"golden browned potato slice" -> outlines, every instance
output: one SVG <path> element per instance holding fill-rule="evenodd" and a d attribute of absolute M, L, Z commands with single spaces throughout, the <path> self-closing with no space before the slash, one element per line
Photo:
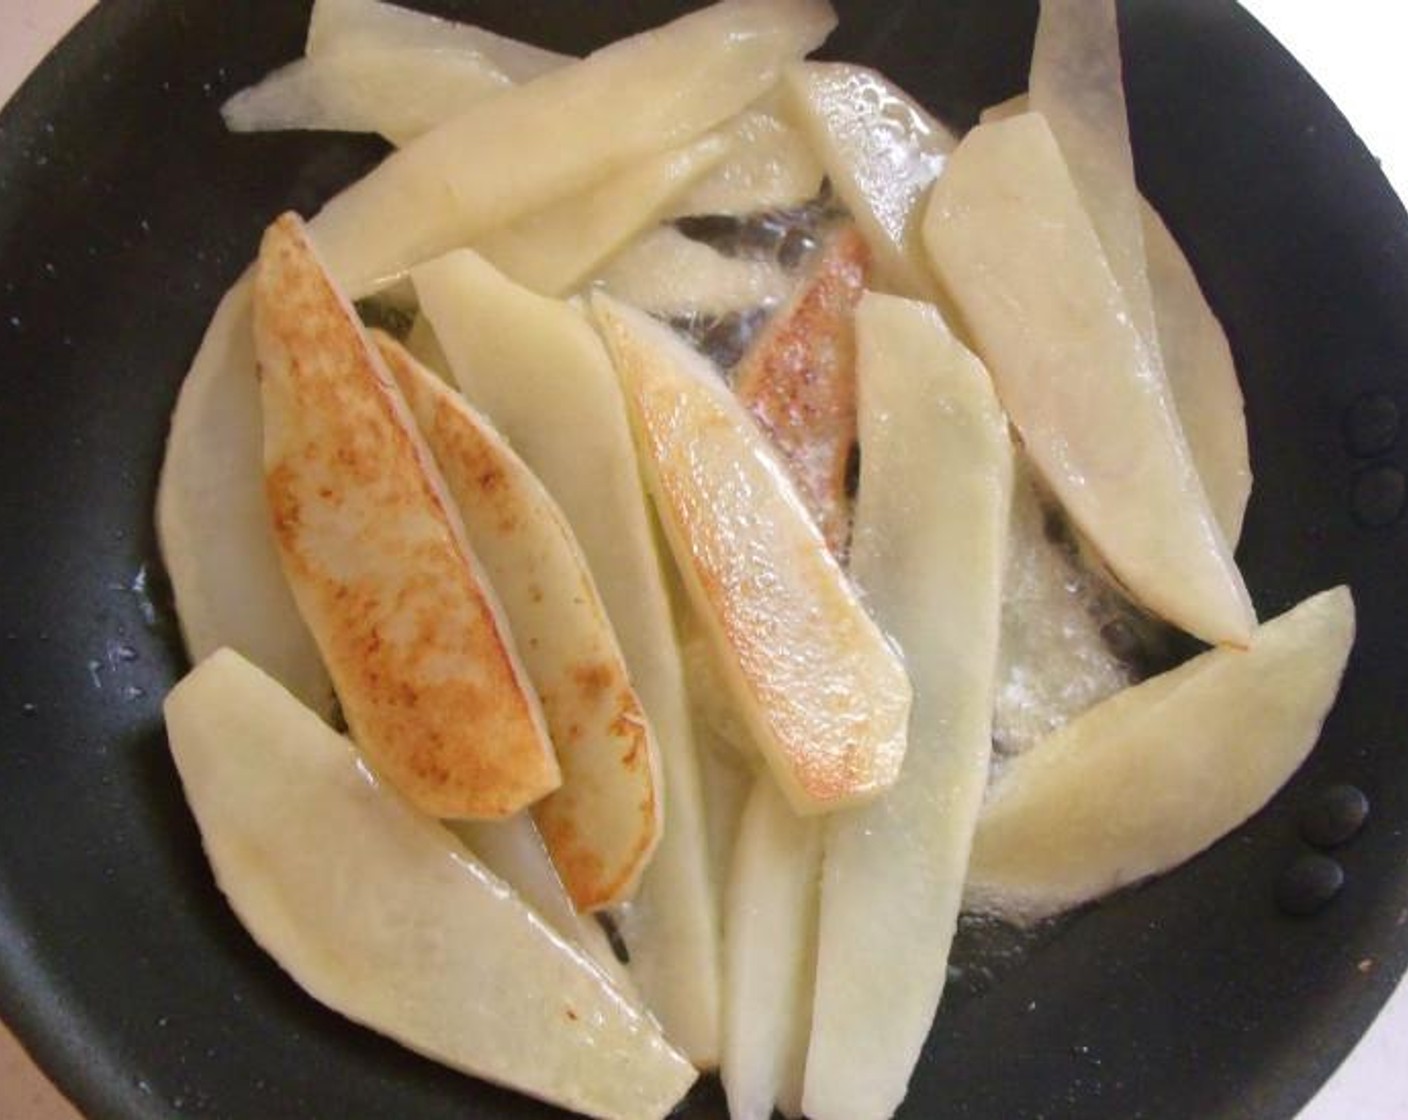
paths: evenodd
<path fill-rule="evenodd" d="M 438 817 L 498 818 L 513 813 L 557 788 L 561 777 L 538 705 L 445 491 L 389 373 L 362 331 L 353 311 L 325 273 L 297 216 L 288 213 L 268 228 L 261 247 L 254 292 L 255 341 L 262 382 L 266 488 L 277 545 L 296 600 L 329 668 L 354 738 L 382 774 L 421 810 Z"/>
<path fill-rule="evenodd" d="M 577 910 L 597 909 L 629 898 L 658 841 L 661 823 L 658 751 L 597 589 L 566 519 L 536 477 L 501 437 L 467 402 L 388 337 L 378 333 L 374 339 L 397 381 L 455 499 L 471 546 L 499 595 L 525 666 L 539 695 L 563 773 L 563 786 L 533 807 L 534 818 Z"/>
<path fill-rule="evenodd" d="M 774 451 L 712 365 L 669 328 L 637 310 L 598 294 L 592 305 L 627 398 L 646 482 L 691 600 L 715 645 L 728 687 L 752 735 L 794 811 L 804 814 L 827 812 L 872 800 L 894 784 L 904 757 L 912 691 L 903 664 L 867 611 L 805 510 Z"/>
<path fill-rule="evenodd" d="M 847 465 L 856 443 L 854 310 L 867 284 L 870 254 L 857 229 L 847 226 L 832 236 L 812 273 L 787 306 L 775 316 L 738 367 L 735 384 L 738 395 L 763 426 L 786 461 L 801 494 L 833 553 L 843 556 L 849 539 L 850 503 L 846 487 Z"/>
<path fill-rule="evenodd" d="M 683 670 L 623 398 L 606 350 L 588 320 L 568 303 L 539 296 L 510 281 L 471 251 L 459 251 L 414 270 L 416 292 L 464 391 L 508 439 L 549 491 L 569 521 L 590 567 L 660 747 L 666 810 L 664 833 L 631 905 L 613 913 L 630 957 L 630 970 L 646 1002 L 674 1042 L 702 1069 L 718 1064 L 720 1030 L 718 927 L 698 751 L 691 726 Z"/>

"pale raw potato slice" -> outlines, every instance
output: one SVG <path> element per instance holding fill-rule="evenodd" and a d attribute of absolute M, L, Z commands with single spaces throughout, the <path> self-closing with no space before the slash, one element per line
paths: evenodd
<path fill-rule="evenodd" d="M 502 880 L 558 934 L 584 951 L 624 995 L 639 1004 L 639 994 L 628 972 L 616 956 L 605 933 L 595 916 L 579 914 L 567 893 L 530 814 L 525 812 L 499 821 L 442 821 L 490 872 Z"/>
<path fill-rule="evenodd" d="M 612 987 L 590 961 L 553 931 L 439 825 L 421 816 L 374 777 L 349 744 L 258 669 L 227 649 L 212 656 L 175 687 L 164 703 L 171 750 L 218 884 L 249 933 L 310 995 L 334 1010 L 444 1064 L 592 1116 L 653 1118 L 666 1116 L 696 1077 L 692 1068 L 664 1039 L 653 1022 Z"/>
<path fill-rule="evenodd" d="M 902 664 L 870 617 L 815 526 L 762 433 L 710 364 L 668 328 L 635 309 L 598 294 L 592 305 L 624 389 L 648 487 L 691 600 L 720 652 L 730 690 L 772 772 L 796 812 L 823 813 L 874 798 L 893 784 L 903 760 L 911 691 Z"/>
<path fill-rule="evenodd" d="M 405 47 L 347 46 L 336 51 L 295 61 L 231 97 L 221 109 L 227 128 L 239 132 L 305 129 L 379 133 L 394 144 L 404 144 L 460 112 L 477 101 L 509 87 L 509 79 L 482 55 Z"/>
<path fill-rule="evenodd" d="M 223 646 L 230 646 L 260 666 L 322 716 L 329 715 L 334 703 L 332 685 L 316 645 L 298 611 L 281 566 L 271 527 L 262 469 L 262 429 L 251 310 L 251 284 L 243 279 L 222 298 L 182 386 L 172 418 L 158 489 L 156 523 L 162 558 L 171 580 L 177 614 L 188 655 L 196 663 Z"/>
<path fill-rule="evenodd" d="M 683 148 L 658 154 L 620 172 L 579 196 L 575 196 L 476 240 L 474 249 L 513 280 L 543 295 L 559 296 L 570 292 L 641 231 L 654 224 L 682 192 L 717 165 L 729 151 L 733 143 L 725 134 L 713 133 Z"/>
<path fill-rule="evenodd" d="M 1139 202 L 1143 245 L 1154 320 L 1168 384 L 1188 446 L 1217 522 L 1230 546 L 1236 548 L 1252 484 L 1243 398 L 1225 332 L 1202 292 L 1189 261 L 1154 207 L 1141 196 Z M 1030 99 L 1024 93 L 983 111 L 980 119 L 985 123 L 1009 118 L 1030 110 Z"/>
<path fill-rule="evenodd" d="M 720 1071 L 732 1120 L 769 1120 L 775 1105 L 787 1098 L 783 1111 L 795 1115 L 799 1110 L 814 985 L 822 821 L 796 816 L 766 773 L 755 782 L 740 823 L 725 906 L 725 1014 L 724 1053 Z"/>
<path fill-rule="evenodd" d="M 774 85 L 783 66 L 818 46 L 836 23 L 827 0 L 723 0 L 664 26 L 615 43 L 582 60 L 482 101 L 392 154 L 381 165 L 330 201 L 312 222 L 313 233 L 333 275 L 354 297 L 363 295 L 411 267 L 581 191 L 657 152 L 687 144 L 738 112 Z"/>
<path fill-rule="evenodd" d="M 463 250 L 415 270 L 414 279 L 424 312 L 433 325 L 469 401 L 486 414 L 543 483 L 567 517 L 586 556 L 659 745 L 665 785 L 665 827 L 658 847 L 631 905 L 616 911 L 620 932 L 630 950 L 630 972 L 670 1038 L 701 1068 L 717 1064 L 719 1040 L 718 921 L 696 749 L 692 736 L 688 700 L 668 602 L 620 389 L 599 338 L 584 317 L 568 304 L 538 296 L 508 280 L 475 254 Z"/>
<path fill-rule="evenodd" d="M 1102 246 L 1115 281 L 1123 292 L 1128 315 L 1144 340 L 1154 363 L 1161 362 L 1143 241 L 1143 233 L 1123 85 L 1119 35 L 1114 0 L 1041 0 L 1029 82 L 1029 107 L 1046 118 Z"/>
<path fill-rule="evenodd" d="M 1137 330 L 1051 132 L 1035 113 L 976 127 L 955 151 L 934 188 L 924 222 L 924 239 L 938 274 L 957 303 L 1032 461 L 1086 538 L 1128 592 L 1151 611 L 1210 643 L 1246 644 L 1255 622 L 1250 599 L 1206 499 L 1158 364 Z"/>
<path fill-rule="evenodd" d="M 735 394 L 758 420 L 787 465 L 805 503 L 832 552 L 844 562 L 850 534 L 850 500 L 846 480 L 856 448 L 854 312 L 866 286 L 872 258 L 856 227 L 846 224 L 830 236 L 792 299 L 772 317 L 735 369 L 733 380 Z"/>
<path fill-rule="evenodd" d="M 1239 538 L 1252 483 L 1243 397 L 1226 334 L 1204 296 L 1188 260 L 1157 212 L 1145 201 L 1140 207 L 1154 313 L 1169 386 L 1196 467 L 1224 537 L 1234 548 Z"/>
<path fill-rule="evenodd" d="M 952 134 L 898 87 L 873 70 L 844 63 L 801 63 L 787 69 L 783 84 L 792 113 L 817 150 L 832 185 L 855 218 L 875 255 L 878 278 L 900 295 L 933 300 L 938 295 L 919 237 L 920 205 L 956 143 Z"/>
<path fill-rule="evenodd" d="M 1166 673 L 1120 693 L 1084 714 L 1010 765 L 984 806 L 970 867 L 969 906 L 1026 922 L 1065 910 L 1174 867 L 1196 855 L 1261 809 L 1306 759 L 1335 698 L 1355 634 L 1354 605 L 1348 587 L 1338 587 L 1312 597 L 1259 628 L 1247 650 L 1213 649 Z"/>
<path fill-rule="evenodd" d="M 420 810 L 437 817 L 497 818 L 512 814 L 557 788 L 561 776 L 539 707 L 492 592 L 479 570 L 445 488 L 388 371 L 319 261 L 296 215 L 278 218 L 264 235 L 254 282 L 254 335 L 262 386 L 265 482 L 276 543 L 297 604 L 323 655 L 354 738 L 382 775 Z"/>
<path fill-rule="evenodd" d="M 684 194 L 672 209 L 673 216 L 706 215 L 743 215 L 801 205 L 817 195 L 825 173 L 802 133 L 773 113 L 751 110 L 740 115 L 727 131 L 734 144 L 727 159 Z"/>
<path fill-rule="evenodd" d="M 571 56 L 550 51 L 532 44 L 498 35 L 485 29 L 376 0 L 315 0 L 311 13 L 306 50 L 309 57 L 317 57 L 351 46 L 427 49 L 447 52 L 484 54 L 515 83 L 528 81 L 575 60 Z"/>
<path fill-rule="evenodd" d="M 1081 564 L 1076 552 L 1048 539 L 1046 529 L 1047 512 L 1030 465 L 1019 454 L 1016 460 L 1007 565 L 1004 579 L 1002 621 L 993 739 L 1002 756 L 1021 753 L 1084 710 L 1133 683 L 1133 671 L 1115 655 L 1101 635 L 1101 626 L 1116 611 L 1115 594 L 1101 577 Z"/>
<path fill-rule="evenodd" d="M 647 233 L 612 260 L 596 279 L 596 286 L 615 297 L 656 315 L 679 317 L 692 316 L 721 316 L 779 304 L 789 297 L 795 282 L 776 261 L 726 257 L 710 246 L 684 236 L 674 226 L 664 226 Z"/>
<path fill-rule="evenodd" d="M 982 364 L 955 339 L 932 306 L 868 293 L 857 312 L 861 466 L 851 569 L 878 618 L 902 650 L 916 689 L 909 748 L 896 786 L 872 806 L 827 820 L 821 896 L 816 989 L 804 1100 L 805 1114 L 818 1120 L 883 1120 L 899 1107 L 935 1014 L 946 978 L 948 952 L 957 924 L 971 839 L 987 781 L 1001 597 L 1013 472 L 1007 423 Z"/>
<path fill-rule="evenodd" d="M 691 687 L 691 698 L 695 701 L 693 733 L 698 752 L 711 865 L 711 879 L 716 892 L 720 915 L 723 915 L 723 892 L 726 886 L 743 810 L 757 773 L 747 756 L 741 755 L 733 743 L 722 738 L 714 728 L 699 719 L 699 703 Z"/>
<path fill-rule="evenodd" d="M 1080 192 L 1136 326 L 1161 361 L 1197 467 L 1225 538 L 1235 546 L 1251 484 L 1241 395 L 1227 342 L 1179 248 L 1137 188 L 1121 71 L 1120 47 L 1114 0 L 1043 0 L 1032 57 L 1030 106 L 1046 118 Z"/>
<path fill-rule="evenodd" d="M 561 511 L 520 458 L 464 398 L 418 364 L 398 343 L 380 332 L 374 338 L 436 460 L 459 510 L 469 544 L 497 593 L 522 660 L 538 694 L 562 774 L 562 786 L 532 807 L 532 815 L 577 910 L 592 911 L 629 899 L 658 842 L 662 812 L 657 748 L 587 564 Z"/>

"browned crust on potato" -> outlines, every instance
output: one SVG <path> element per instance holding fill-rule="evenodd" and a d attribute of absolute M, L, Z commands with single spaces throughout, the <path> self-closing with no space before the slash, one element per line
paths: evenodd
<path fill-rule="evenodd" d="M 322 268 L 299 217 L 287 213 L 267 229 L 255 281 L 255 333 L 264 404 L 266 491 L 278 549 L 297 601 L 328 666 L 354 739 L 377 771 L 423 812 L 442 818 L 496 818 L 512 814 L 556 788 L 561 779 L 536 700 L 528 687 L 490 591 L 481 583 L 454 512 L 389 373 L 367 339 L 350 306 Z"/>
<path fill-rule="evenodd" d="M 846 226 L 831 235 L 812 271 L 791 300 L 772 319 L 737 367 L 735 392 L 757 418 L 784 459 L 804 501 L 834 554 L 843 559 L 850 535 L 851 503 L 847 488 L 848 465 L 856 444 L 855 336 L 854 312 L 867 283 L 870 265 L 869 251 L 855 226 Z"/>
<path fill-rule="evenodd" d="M 575 660 L 555 666 L 548 676 L 538 660 L 539 626 L 556 626 L 566 610 L 594 609 L 609 635 L 609 621 L 584 564 L 570 603 L 555 607 L 537 580 L 537 541 L 522 515 L 525 467 L 458 394 L 449 389 L 394 340 L 376 331 L 372 338 L 397 381 L 453 495 L 486 560 L 490 557 L 482 532 L 506 543 L 516 536 L 530 609 L 513 619 L 525 661 L 533 677 L 562 771 L 562 786 L 533 807 L 534 818 L 564 886 L 578 911 L 594 910 L 628 899 L 658 840 L 661 828 L 657 753 L 642 706 L 630 682 L 624 661 L 613 640 L 596 641 Z M 557 530 L 575 551 L 568 522 L 550 505 Z M 514 603 L 508 583 L 498 580 L 505 603 Z"/>

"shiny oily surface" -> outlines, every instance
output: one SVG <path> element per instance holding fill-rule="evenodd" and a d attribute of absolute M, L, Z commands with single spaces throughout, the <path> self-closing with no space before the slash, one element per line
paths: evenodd
<path fill-rule="evenodd" d="M 758 746 L 788 802 L 802 815 L 869 802 L 894 784 L 904 756 L 912 690 L 897 652 L 870 616 L 826 546 L 774 451 L 711 366 L 668 329 L 627 306 L 597 297 L 592 307 L 620 376 L 641 457 L 642 473 L 693 604 L 720 652 L 719 664 Z"/>
<path fill-rule="evenodd" d="M 117 0 L 100 6 L 0 117 L 0 368 L 21 371 L 0 415 L 0 470 L 9 530 L 0 541 L 0 737 L 0 1010 L 42 1064 L 89 1115 L 126 1119 L 327 1114 L 356 1118 L 548 1117 L 552 1110 L 439 1068 L 319 1010 L 252 945 L 215 891 L 162 738 L 158 700 L 184 668 L 156 561 L 149 512 L 170 405 L 218 296 L 247 266 L 261 228 L 284 207 L 307 212 L 379 156 L 377 141 L 319 136 L 229 137 L 217 118 L 221 99 L 298 53 L 307 13 L 281 0 L 195 7 L 166 0 Z M 1175 874 L 1017 943 L 998 928 L 965 922 L 949 989 L 901 1116 L 1291 1117 L 1347 1051 L 1394 987 L 1408 953 L 1397 917 L 1408 905 L 1408 839 L 1374 823 L 1341 852 L 1349 888 L 1314 918 L 1291 921 L 1275 909 L 1272 883 L 1295 853 L 1299 807 L 1329 782 L 1352 781 L 1371 798 L 1375 823 L 1408 820 L 1408 772 L 1399 699 L 1405 663 L 1399 620 L 1408 609 L 1408 536 L 1401 517 L 1369 532 L 1350 512 L 1358 460 L 1342 445 L 1342 413 L 1366 392 L 1408 401 L 1408 240 L 1403 212 L 1372 160 L 1312 82 L 1231 0 L 1135 0 L 1121 6 L 1140 181 L 1188 252 L 1231 338 L 1247 394 L 1257 488 L 1240 557 L 1262 615 L 1272 615 L 1317 589 L 1348 579 L 1361 603 L 1363 626 L 1340 703 L 1303 773 L 1249 826 Z M 1024 86 L 1036 6 L 1028 0 L 962 0 L 886 8 L 850 0 L 826 55 L 874 65 L 958 127 Z M 683 10 L 684 4 L 438 3 L 557 49 L 584 50 Z M 706 1085 L 685 1116 L 722 1117 L 720 1101 Z M 1376 461 L 1401 470 L 1401 440 Z"/>

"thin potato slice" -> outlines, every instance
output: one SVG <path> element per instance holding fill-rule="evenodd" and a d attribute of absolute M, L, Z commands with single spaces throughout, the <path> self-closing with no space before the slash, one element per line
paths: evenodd
<path fill-rule="evenodd" d="M 726 257 L 712 247 L 684 236 L 674 226 L 662 226 L 644 235 L 616 257 L 600 273 L 595 286 L 618 299 L 656 315 L 682 317 L 698 315 L 716 317 L 778 305 L 787 299 L 794 286 L 793 280 L 777 262 Z"/>
<path fill-rule="evenodd" d="M 1230 547 L 1236 548 L 1252 483 L 1244 405 L 1236 369 L 1224 330 L 1204 296 L 1189 261 L 1154 207 L 1141 196 L 1139 202 L 1143 247 L 1154 320 L 1167 383 L 1193 460 L 1215 518 Z M 983 123 L 1007 119 L 1030 110 L 1030 98 L 1023 93 L 982 111 Z M 1087 198 L 1087 209 L 1099 204 Z"/>
<path fill-rule="evenodd" d="M 566 890 L 530 814 L 525 812 L 500 821 L 454 821 L 442 822 L 492 874 L 503 880 L 525 904 L 532 908 L 558 934 L 584 951 L 622 993 L 639 1005 L 639 992 L 626 969 L 617 958 L 603 929 L 594 916 L 579 913 Z"/>
<path fill-rule="evenodd" d="M 741 818 L 727 893 L 725 928 L 725 1049 L 720 1071 L 732 1120 L 768 1120 L 779 1103 L 786 1114 L 799 1114 L 814 986 L 818 892 L 823 827 L 820 821 L 796 816 L 766 772 L 755 781 Z"/>
<path fill-rule="evenodd" d="M 973 850 L 969 889 L 970 906 L 1024 922 L 1047 916 L 1172 868 L 1196 855 L 1263 807 L 1310 753 L 1334 699 L 1355 636 L 1354 605 L 1347 587 L 1319 593 L 1259 628 L 1247 650 L 1216 649 L 1114 696 L 1070 723 L 1009 766 L 984 808 Z"/>
<path fill-rule="evenodd" d="M 1255 622 L 1249 596 L 1206 499 L 1158 364 L 1130 319 L 1127 306 L 1051 133 L 1037 113 L 976 127 L 955 151 L 934 189 L 925 219 L 924 239 L 938 274 L 958 306 L 1032 460 L 1092 546 L 1127 590 L 1147 608 L 1208 642 L 1246 644 Z"/>
<path fill-rule="evenodd" d="M 1029 89 L 1030 108 L 1046 119 L 1087 210 L 1134 325 L 1158 361 L 1158 338 L 1153 312 L 1124 91 L 1118 27 L 1114 0 L 1042 0 L 1032 56 Z"/>
<path fill-rule="evenodd" d="M 870 294 L 857 313 L 862 461 L 851 569 L 882 625 L 894 636 L 916 685 L 908 751 L 898 783 L 874 805 L 827 820 L 822 882 L 816 991 L 803 1104 L 814 1120 L 884 1120 L 900 1106 L 945 985 L 948 950 L 956 928 L 971 840 L 987 779 L 1001 598 L 1012 481 L 1012 451 L 1005 418 L 984 367 L 954 339 L 932 306 Z"/>
<path fill-rule="evenodd" d="M 679 195 L 718 164 L 733 146 L 726 134 L 711 134 L 688 146 L 651 157 L 605 181 L 583 195 L 573 197 L 476 240 L 475 249 L 501 271 L 519 283 L 543 295 L 560 296 L 571 291 L 643 229 L 655 223 Z"/>
<path fill-rule="evenodd" d="M 1152 204 L 1141 196 L 1139 205 L 1144 252 L 1154 320 L 1168 386 L 1195 465 L 1220 528 L 1230 547 L 1236 548 L 1252 484 L 1244 404 L 1235 366 L 1224 330 L 1207 301 L 1187 257 Z M 1030 99 L 1023 93 L 982 111 L 983 123 L 1007 119 L 1030 110 Z"/>
<path fill-rule="evenodd" d="M 784 794 L 798 813 L 819 813 L 870 800 L 894 784 L 903 757 L 911 691 L 903 667 L 857 598 L 761 432 L 709 363 L 668 328 L 633 309 L 598 294 L 592 304 L 628 401 L 647 485 L 691 599 L 720 652 L 730 690 Z"/>
<path fill-rule="evenodd" d="M 1169 386 L 1195 464 L 1217 521 L 1229 544 L 1236 547 L 1252 485 L 1243 397 L 1226 334 L 1203 294 L 1189 262 L 1156 210 L 1145 201 L 1140 208 L 1155 318 Z"/>
<path fill-rule="evenodd" d="M 845 226 L 829 238 L 812 270 L 788 304 L 775 314 L 734 371 L 735 393 L 759 421 L 790 468 L 793 479 L 832 552 L 843 560 L 850 536 L 850 500 L 847 476 L 856 447 L 854 310 L 863 293 L 870 267 L 870 253 L 855 226 Z"/>
<path fill-rule="evenodd" d="M 630 971 L 672 1040 L 701 1068 L 717 1064 L 719 1051 L 719 992 L 718 923 L 696 748 L 691 730 L 688 699 L 667 598 L 621 392 L 602 343 L 580 312 L 560 301 L 543 298 L 509 281 L 474 253 L 461 251 L 414 270 L 417 292 L 467 396 L 511 442 L 564 511 L 587 558 L 659 745 L 665 782 L 665 824 L 662 838 L 632 903 L 614 914 L 631 955 Z"/>
<path fill-rule="evenodd" d="M 354 297 L 373 290 L 411 267 L 581 191 L 655 153 L 690 142 L 735 114 L 774 85 L 783 66 L 818 46 L 834 25 L 835 17 L 825 0 L 724 0 L 660 28 L 615 43 L 586 58 L 480 103 L 391 155 L 384 163 L 329 202 L 310 225 L 332 273 Z"/>
<path fill-rule="evenodd" d="M 164 704 L 171 749 L 218 883 L 251 936 L 312 996 L 340 1013 L 449 1066 L 587 1114 L 647 1120 L 666 1116 L 696 1077 L 688 1063 L 666 1043 L 654 1023 L 619 994 L 588 959 L 553 932 L 445 830 L 416 812 L 372 775 L 350 745 L 263 673 L 230 651 L 220 651 L 177 685 Z"/>
<path fill-rule="evenodd" d="M 801 205 L 818 195 L 825 171 L 800 132 L 774 113 L 754 110 L 741 114 L 725 132 L 733 144 L 728 158 L 687 192 L 672 209 L 673 216 L 708 215 L 743 215 Z"/>
<path fill-rule="evenodd" d="M 254 283 L 254 334 L 261 375 L 266 489 L 276 542 L 299 608 L 324 656 L 353 736 L 382 774 L 420 810 L 442 818 L 508 816 L 557 788 L 561 778 L 537 700 L 517 657 L 491 591 L 479 572 L 444 487 L 385 366 L 317 258 L 300 221 L 290 213 L 266 230 Z"/>
<path fill-rule="evenodd" d="M 221 109 L 227 127 L 237 132 L 301 129 L 379 133 L 394 144 L 405 144 L 478 101 L 510 86 L 506 75 L 481 55 L 402 47 L 349 46 L 334 52 L 297 60 L 231 97 Z"/>
<path fill-rule="evenodd" d="M 577 910 L 594 910 L 629 899 L 658 842 L 662 816 L 658 751 L 586 562 L 562 513 L 520 458 L 464 400 L 383 333 L 375 335 L 377 346 L 398 384 L 456 502 L 469 543 L 499 597 L 522 660 L 538 694 L 562 773 L 562 786 L 532 807 L 533 817 Z"/>
<path fill-rule="evenodd" d="M 260 403 L 253 339 L 251 285 L 246 277 L 222 298 L 181 388 L 173 415 L 158 487 L 156 522 L 162 557 L 172 583 L 177 614 L 188 655 L 194 663 L 227 645 L 257 664 L 323 717 L 330 715 L 334 701 L 332 685 L 314 639 L 299 614 L 279 559 L 263 484 Z"/>
<path fill-rule="evenodd" d="M 788 69 L 783 84 L 791 111 L 816 148 L 832 184 L 857 221 L 875 255 L 879 280 L 902 295 L 933 300 L 938 295 L 919 237 L 920 205 L 956 142 L 951 133 L 899 88 L 872 70 L 844 63 L 802 63 Z"/>
<path fill-rule="evenodd" d="M 532 44 L 502 36 L 482 28 L 376 0 L 315 0 L 310 19 L 306 50 L 308 57 L 320 57 L 350 47 L 431 50 L 446 53 L 482 54 L 516 83 L 527 82 L 575 60 L 571 56 L 550 51 Z"/>

